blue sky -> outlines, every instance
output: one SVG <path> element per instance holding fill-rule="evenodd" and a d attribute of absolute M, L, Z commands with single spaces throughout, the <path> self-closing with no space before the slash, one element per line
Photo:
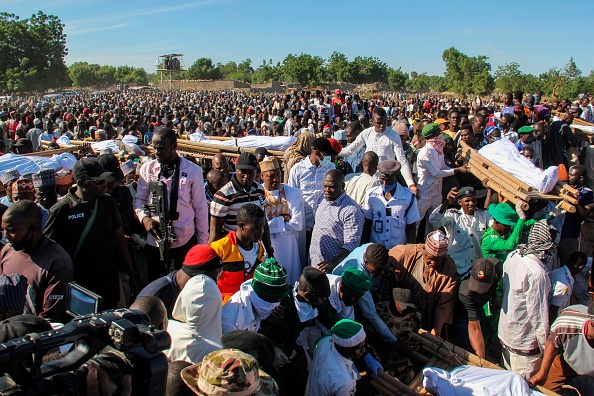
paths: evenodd
<path fill-rule="evenodd" d="M 333 51 L 343 52 L 351 61 L 357 55 L 378 57 L 392 67 L 431 74 L 442 74 L 446 68 L 441 58 L 443 51 L 452 46 L 469 55 L 487 55 L 494 71 L 499 64 L 518 62 L 523 72 L 537 74 L 553 67 L 563 67 L 572 55 L 584 75 L 594 68 L 594 51 L 584 51 L 592 44 L 588 34 L 584 35 L 594 13 L 594 1 L 576 1 L 570 9 L 564 3 L 551 1 L 501 0 L 494 2 L 457 0 L 393 1 L 325 1 L 205 0 L 183 1 L 45 0 L 2 0 L 2 9 L 25 18 L 40 10 L 59 17 L 66 26 L 68 55 L 65 62 L 87 61 L 92 63 L 143 67 L 152 73 L 157 56 L 168 53 L 182 53 L 187 68 L 199 57 L 210 57 L 214 62 L 241 61 L 249 57 L 255 69 L 264 60 L 282 61 L 288 53 L 307 53 L 328 58 Z"/>

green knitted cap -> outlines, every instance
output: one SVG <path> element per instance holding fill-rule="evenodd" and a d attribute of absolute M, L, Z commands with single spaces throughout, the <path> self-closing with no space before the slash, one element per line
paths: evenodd
<path fill-rule="evenodd" d="M 279 299 L 285 296 L 289 289 L 289 285 L 287 285 L 287 272 L 284 267 L 277 263 L 277 261 L 273 258 L 269 258 L 257 266 L 254 272 L 252 287 L 258 296 L 262 298 L 275 299 Z"/>

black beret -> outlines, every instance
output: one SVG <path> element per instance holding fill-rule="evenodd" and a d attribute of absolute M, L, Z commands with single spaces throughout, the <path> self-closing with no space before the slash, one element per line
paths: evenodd
<path fill-rule="evenodd" d="M 314 293 L 315 293 L 319 296 L 327 298 L 330 296 L 330 287 L 328 279 L 326 275 L 321 271 L 313 267 L 304 267 L 303 275 L 307 283 L 310 287 Z"/>

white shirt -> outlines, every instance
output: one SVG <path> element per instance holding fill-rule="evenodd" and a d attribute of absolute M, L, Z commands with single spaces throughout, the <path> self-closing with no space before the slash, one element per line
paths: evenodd
<path fill-rule="evenodd" d="M 571 296 L 573 292 L 574 279 L 566 265 L 563 266 L 553 271 L 549 272 L 549 276 L 551 284 L 550 304 L 559 307 L 559 310 L 566 308 L 570 305 Z"/>
<path fill-rule="evenodd" d="M 407 188 L 397 185 L 394 195 L 389 201 L 386 201 L 381 185 L 368 190 L 362 210 L 366 220 L 372 220 L 371 237 L 371 241 L 377 243 L 382 243 L 389 249 L 397 245 L 406 244 L 406 226 L 420 220 L 416 198 L 412 192 Z"/>
<path fill-rule="evenodd" d="M 430 144 L 427 144 L 419 150 L 416 163 L 417 167 L 418 182 L 417 183 L 420 194 L 423 198 L 437 195 L 441 195 L 443 178 L 454 175 L 454 170 L 446 166 L 444 160 L 444 156 L 439 154 Z"/>
<path fill-rule="evenodd" d="M 235 330 L 241 330 L 258 331 L 262 320 L 266 319 L 272 312 L 279 303 L 269 303 L 263 300 L 256 294 L 251 286 L 252 279 L 246 281 L 240 286 L 240 290 L 234 294 L 222 308 L 222 330 L 223 334 L 227 334 Z"/>
<path fill-rule="evenodd" d="M 488 227 L 491 217 L 486 210 L 476 208 L 473 216 L 465 215 L 461 209 L 448 209 L 444 214 L 440 213 L 441 206 L 438 206 L 429 217 L 430 224 L 435 228 L 444 227 L 449 243 L 447 253 L 453 259 L 456 265 L 458 274 L 465 274 L 472 266 L 475 261 L 483 257 L 481 247 L 483 234 Z"/>
<path fill-rule="evenodd" d="M 309 376 L 306 391 L 306 396 L 354 396 L 356 391 L 356 383 L 361 378 L 352 361 L 342 356 L 337 350 L 330 337 L 325 337 L 318 341 L 315 351 Z"/>
<path fill-rule="evenodd" d="M 378 155 L 380 162 L 387 160 L 392 160 L 396 159 L 401 165 L 401 173 L 409 187 L 415 184 L 411 171 L 410 166 L 406 158 L 399 135 L 388 126 L 384 132 L 378 133 L 373 126 L 362 131 L 353 143 L 342 149 L 339 156 L 344 157 L 349 157 L 365 145 L 366 147 L 366 152 L 373 151 Z"/>
<path fill-rule="evenodd" d="M 172 314 L 173 319 L 169 321 L 167 330 L 171 337 L 171 348 L 165 351 L 169 361 L 183 360 L 195 364 L 201 362 L 204 356 L 213 351 L 222 348 L 220 342 L 222 335 L 222 326 L 221 322 L 222 312 L 222 298 L 216 282 L 211 278 L 205 275 L 196 275 L 190 279 L 182 290 L 175 303 Z"/>
<path fill-rule="evenodd" d="M 503 296 L 501 313 L 498 328 L 498 336 L 505 345 L 516 350 L 529 351 L 539 348 L 542 354 L 545 348 L 546 337 L 549 329 L 548 310 L 548 297 L 551 286 L 549 278 L 543 263 L 533 255 L 521 256 L 517 249 L 507 257 L 504 267 L 503 280 Z"/>
<path fill-rule="evenodd" d="M 348 319 L 355 320 L 354 310 L 354 306 L 347 307 L 340 298 L 339 289 L 341 281 L 341 277 L 337 275 L 327 274 L 328 282 L 329 280 L 331 295 L 330 293 L 329 300 L 330 304 L 343 319 Z"/>

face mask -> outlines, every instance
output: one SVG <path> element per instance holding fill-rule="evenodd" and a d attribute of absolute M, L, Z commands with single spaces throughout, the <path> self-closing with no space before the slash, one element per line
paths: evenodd
<path fill-rule="evenodd" d="M 494 137 L 492 138 L 494 142 L 495 141 L 501 140 L 501 137 Z"/>
<path fill-rule="evenodd" d="M 384 192 L 388 192 L 392 191 L 396 188 L 397 184 L 398 183 L 394 183 L 394 184 L 387 185 L 385 184 L 381 184 L 382 189 Z"/>
<path fill-rule="evenodd" d="M 331 164 L 331 157 L 328 155 L 324 157 L 320 162 L 320 163 L 324 165 L 328 165 Z"/>

